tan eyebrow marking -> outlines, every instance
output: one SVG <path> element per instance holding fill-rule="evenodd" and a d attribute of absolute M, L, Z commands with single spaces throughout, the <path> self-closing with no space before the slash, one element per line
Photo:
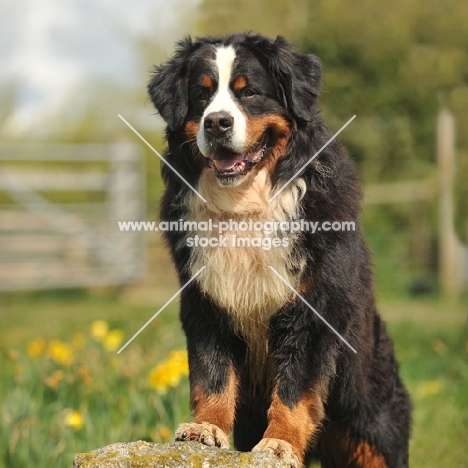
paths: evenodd
<path fill-rule="evenodd" d="M 212 89 L 211 88 L 213 87 L 213 82 L 211 78 L 209 76 L 205 75 L 204 75 L 202 79 L 202 83 L 203 87 Z"/>
<path fill-rule="evenodd" d="M 247 86 L 248 82 L 247 83 L 247 78 L 243 75 L 241 75 L 235 79 L 233 87 L 236 92 L 238 92 L 240 91 Z"/>

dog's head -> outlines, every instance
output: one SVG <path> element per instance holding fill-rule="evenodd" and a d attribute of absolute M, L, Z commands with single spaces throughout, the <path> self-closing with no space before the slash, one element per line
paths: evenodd
<path fill-rule="evenodd" d="M 316 112 L 316 102 L 320 87 L 320 61 L 313 55 L 296 53 L 282 36 L 273 40 L 259 35 L 240 34 L 219 38 L 202 38 L 194 42 L 188 38 L 178 44 L 178 48 L 169 62 L 157 68 L 148 86 L 150 96 L 156 108 L 167 124 L 169 132 L 182 132 L 192 148 L 204 157 L 206 164 L 213 169 L 220 183 L 224 185 L 238 185 L 253 168 L 273 163 L 286 152 L 291 132 L 295 127 L 313 119 Z"/>

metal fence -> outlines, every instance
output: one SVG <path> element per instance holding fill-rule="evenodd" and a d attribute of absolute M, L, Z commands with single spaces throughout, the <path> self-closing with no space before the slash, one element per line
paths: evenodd
<path fill-rule="evenodd" d="M 131 282 L 143 274 L 145 267 L 145 241 L 144 232 L 120 232 L 118 225 L 119 220 L 143 220 L 145 215 L 145 177 L 142 156 L 137 146 L 125 143 L 109 145 L 91 144 L 0 144 L 0 291 L 23 290 L 49 288 L 119 285 Z"/>

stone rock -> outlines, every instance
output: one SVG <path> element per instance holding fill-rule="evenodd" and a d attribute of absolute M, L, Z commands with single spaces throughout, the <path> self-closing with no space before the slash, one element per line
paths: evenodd
<path fill-rule="evenodd" d="M 127 443 L 115 443 L 88 453 L 79 454 L 74 457 L 73 468 L 222 468 L 241 468 L 245 467 L 254 468 L 289 468 L 289 466 L 273 454 L 265 453 L 247 453 L 221 449 L 206 446 L 197 442 L 179 442 L 164 444 L 160 444 L 139 441 Z"/>

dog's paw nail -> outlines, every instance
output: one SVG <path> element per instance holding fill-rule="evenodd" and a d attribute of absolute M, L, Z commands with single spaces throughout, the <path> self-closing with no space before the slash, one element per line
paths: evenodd
<path fill-rule="evenodd" d="M 221 446 L 221 442 L 220 441 L 216 441 L 216 445 L 219 449 Z"/>
<path fill-rule="evenodd" d="M 201 443 L 204 443 L 205 438 L 203 434 L 200 439 Z"/>

